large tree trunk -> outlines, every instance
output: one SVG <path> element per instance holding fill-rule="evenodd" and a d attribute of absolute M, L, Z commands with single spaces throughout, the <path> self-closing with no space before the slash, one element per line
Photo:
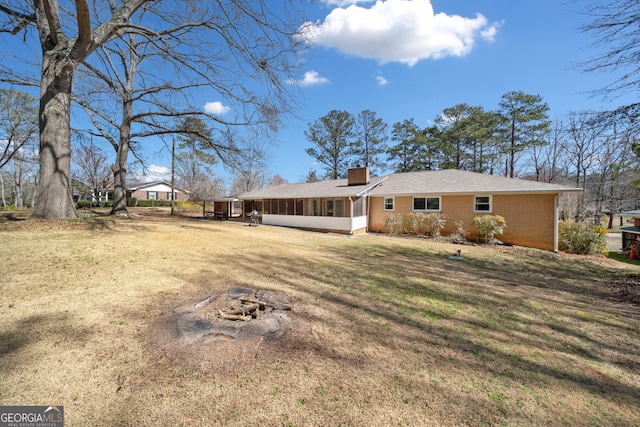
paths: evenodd
<path fill-rule="evenodd" d="M 127 166 L 127 162 L 130 145 L 131 125 L 131 119 L 133 108 L 131 98 L 129 95 L 123 105 L 122 119 L 120 127 L 120 136 L 116 154 L 116 162 L 112 167 L 114 175 L 114 203 L 111 214 L 128 215 L 127 204 L 127 186 L 126 182 Z M 128 79 L 127 91 L 130 96 L 133 78 Z M 129 72 L 135 69 L 133 64 Z"/>
<path fill-rule="evenodd" d="M 4 181 L 2 173 L 0 173 L 0 192 L 2 204 L 3 209 L 4 207 L 5 209 L 7 205 L 6 203 L 5 194 Z"/>
<path fill-rule="evenodd" d="M 116 154 L 116 159 L 115 164 L 112 165 L 112 170 L 114 174 L 114 184 L 113 207 L 110 214 L 128 215 L 127 202 L 127 187 L 126 183 L 127 165 L 127 160 L 129 149 L 129 142 L 121 139 Z"/>
<path fill-rule="evenodd" d="M 40 168 L 37 199 L 33 217 L 45 219 L 64 219 L 77 217 L 73 199 L 70 170 L 71 147 L 70 136 L 70 102 L 74 67 L 65 56 L 55 51 L 43 51 L 43 61 L 39 116 L 40 132 L 39 139 L 40 143 L 39 160 Z"/>
<path fill-rule="evenodd" d="M 13 179 L 14 177 L 15 205 L 18 208 L 23 208 L 22 174 L 23 174 L 22 170 L 22 166 L 18 160 L 14 159 L 14 174 Z"/>

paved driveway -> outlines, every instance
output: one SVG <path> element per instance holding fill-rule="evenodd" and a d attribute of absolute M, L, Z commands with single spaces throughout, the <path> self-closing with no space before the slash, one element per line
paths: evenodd
<path fill-rule="evenodd" d="M 608 233 L 607 236 L 608 243 L 608 247 L 610 252 L 618 252 L 622 250 L 622 237 L 621 233 Z"/>

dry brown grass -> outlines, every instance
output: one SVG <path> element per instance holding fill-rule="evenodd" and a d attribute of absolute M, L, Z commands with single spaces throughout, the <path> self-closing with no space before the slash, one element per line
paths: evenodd
<path fill-rule="evenodd" d="M 371 235 L 354 238 L 264 226 L 250 227 L 240 223 L 187 219 L 168 220 L 156 211 L 138 218 L 62 223 L 0 221 L 0 405 L 64 405 L 67 426 L 257 426 L 640 425 L 640 316 L 638 306 L 616 299 L 607 285 L 624 273 L 640 273 L 638 266 L 516 248 L 462 247 L 445 243 Z M 194 298 L 220 293 L 236 285 L 284 291 L 292 303 L 293 329 L 277 339 L 225 345 L 180 347 L 176 341 L 173 309 Z M 465 262 L 446 258 L 461 247 Z"/>

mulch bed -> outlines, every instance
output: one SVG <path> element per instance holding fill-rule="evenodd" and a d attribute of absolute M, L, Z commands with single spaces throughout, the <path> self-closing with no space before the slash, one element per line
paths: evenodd
<path fill-rule="evenodd" d="M 640 305 L 640 276 L 628 275 L 629 276 L 624 276 L 608 284 L 608 286 L 613 295 L 618 299 L 638 305 Z"/>

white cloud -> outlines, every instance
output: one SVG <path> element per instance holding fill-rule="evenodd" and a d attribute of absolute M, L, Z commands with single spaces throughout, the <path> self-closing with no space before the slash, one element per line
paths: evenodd
<path fill-rule="evenodd" d="M 480 31 L 480 34 L 482 38 L 490 42 L 492 42 L 495 40 L 495 36 L 497 32 L 497 30 L 502 23 L 499 24 L 495 23 L 490 26 Z"/>
<path fill-rule="evenodd" d="M 377 76 L 376 79 L 378 83 L 380 86 L 384 86 L 388 84 L 389 83 L 387 79 L 386 79 L 382 76 Z"/>
<path fill-rule="evenodd" d="M 309 86 L 319 84 L 324 84 L 330 81 L 326 78 L 320 76 L 318 72 L 312 70 L 305 73 L 301 80 L 289 80 L 289 83 L 301 86 Z"/>
<path fill-rule="evenodd" d="M 324 3 L 331 6 L 335 6 L 342 7 L 353 4 L 364 3 L 372 3 L 376 0 L 324 0 Z"/>
<path fill-rule="evenodd" d="M 478 13 L 475 18 L 470 18 L 442 13 L 435 14 L 430 0 L 379 0 L 369 8 L 352 4 L 345 8 L 334 8 L 323 22 L 306 23 L 300 28 L 301 35 L 304 39 L 326 47 L 334 48 L 345 54 L 377 60 L 382 63 L 399 62 L 412 66 L 422 59 L 434 59 L 450 56 L 463 56 L 470 53 L 478 37 L 490 41 L 495 37 L 499 24 L 489 23 L 486 17 Z"/>
<path fill-rule="evenodd" d="M 221 115 L 226 113 L 230 111 L 230 107 L 226 106 L 225 106 L 220 102 L 216 101 L 214 102 L 209 102 L 205 103 L 204 110 L 207 113 L 217 115 Z"/>
<path fill-rule="evenodd" d="M 151 164 L 146 169 L 133 172 L 133 177 L 136 181 L 141 182 L 167 181 L 171 179 L 171 169 L 167 167 Z"/>

